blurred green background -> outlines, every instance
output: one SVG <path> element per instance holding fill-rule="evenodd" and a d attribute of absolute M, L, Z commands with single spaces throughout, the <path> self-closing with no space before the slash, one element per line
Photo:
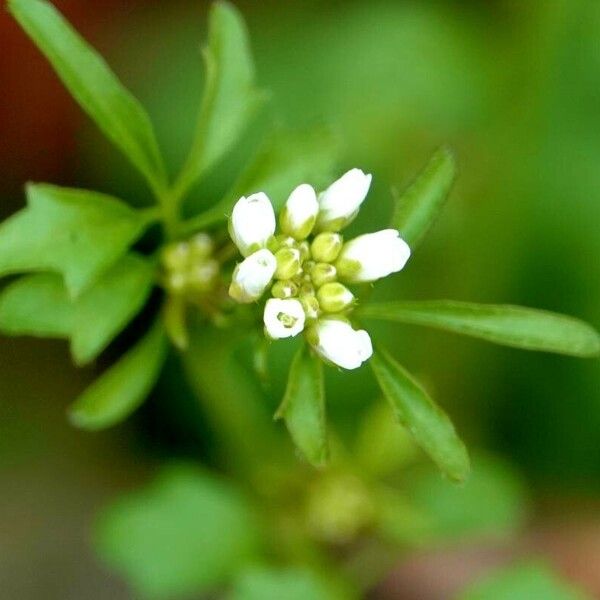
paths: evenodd
<path fill-rule="evenodd" d="M 372 193 L 352 230 L 374 229 L 385 224 L 391 205 L 391 189 L 403 189 L 439 144 L 448 142 L 457 152 L 461 174 L 441 219 L 402 274 L 377 286 L 376 298 L 444 298 L 529 305 L 572 314 L 600 326 L 600 3 L 595 0 L 393 1 L 288 1 L 236 2 L 248 21 L 260 84 L 272 93 L 266 112 L 294 128 L 330 123 L 341 142 L 340 172 L 355 165 L 374 174 Z M 0 348 L 0 471 L 4 485 L 0 500 L 0 598 L 128 598 L 125 586 L 97 564 L 88 546 L 88 531 L 95 511 L 120 491 L 137 488 L 167 457 L 205 457 L 212 441 L 202 433 L 200 410 L 184 395 L 177 372 L 169 372 L 152 398 L 133 420 L 109 432 L 93 435 L 70 428 L 63 414 L 66 406 L 94 375 L 94 368 L 81 371 L 71 366 L 65 345 L 55 342 L 2 338 Z M 447 573 L 449 565 L 494 562 L 524 546 L 547 556 L 566 574 L 600 597 L 600 375 L 599 362 L 525 353 L 422 329 L 397 327 L 385 332 L 399 359 L 424 382 L 453 418 L 469 447 L 502 457 L 525 480 L 532 508 L 524 531 L 506 547 L 467 554 L 463 543 L 447 547 L 431 564 L 422 556 L 404 562 L 382 593 L 401 598 L 445 598 L 417 586 L 419 573 Z M 126 164 L 81 114 L 49 68 L 6 13 L 0 14 L 0 211 L 3 218 L 22 206 L 25 179 L 99 189 L 142 205 L 148 192 Z M 199 47 L 205 34 L 207 3 L 196 1 L 106 1 L 62 0 L 55 4 L 106 57 L 113 68 L 149 109 L 172 171 L 181 163 L 191 139 L 203 79 Z M 352 431 L 354 419 L 376 392 L 366 375 L 354 372 L 344 379 L 331 372 L 330 412 L 338 427 Z M 193 201 L 208 204 L 236 176 L 244 151 L 224 162 Z"/>

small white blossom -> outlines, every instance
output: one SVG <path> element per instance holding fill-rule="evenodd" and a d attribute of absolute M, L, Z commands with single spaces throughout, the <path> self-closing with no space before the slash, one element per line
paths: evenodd
<path fill-rule="evenodd" d="M 229 289 L 230 296 L 240 303 L 250 303 L 259 299 L 271 281 L 275 273 L 277 266 L 277 262 L 273 254 L 268 249 L 261 249 L 250 255 L 241 263 L 237 265 L 232 277 L 232 282 Z"/>
<path fill-rule="evenodd" d="M 292 191 L 281 214 L 280 221 L 282 232 L 297 239 L 303 239 L 310 234 L 314 226 L 319 210 L 319 205 L 314 188 L 308 184 L 301 184 Z"/>
<path fill-rule="evenodd" d="M 340 277 L 349 282 L 371 282 L 399 271 L 404 267 L 410 256 L 410 249 L 407 243 L 401 239 L 397 230 L 393 229 L 388 229 L 377 232 L 362 235 L 346 243 L 343 247 L 336 264 Z"/>
<path fill-rule="evenodd" d="M 371 174 L 366 174 L 361 170 L 356 168 L 347 172 L 319 195 L 319 201 L 320 209 L 317 221 L 317 225 L 320 230 L 338 231 L 350 223 L 356 215 L 369 190 L 372 178 Z"/>
<path fill-rule="evenodd" d="M 304 308 L 298 299 L 283 299 L 271 298 L 266 303 L 263 318 L 266 331 L 269 336 L 273 339 L 281 339 L 295 336 L 304 330 L 305 318 Z"/>
<path fill-rule="evenodd" d="M 247 256 L 253 252 L 265 246 L 270 237 L 274 234 L 276 226 L 275 214 L 271 203 L 267 195 L 263 191 L 247 197 L 241 197 L 234 206 L 230 221 L 230 235 L 243 256 Z"/>
<path fill-rule="evenodd" d="M 354 330 L 349 323 L 337 319 L 325 318 L 318 321 L 312 332 L 315 339 L 310 340 L 318 354 L 324 359 L 345 369 L 356 369 L 371 357 L 373 351 L 370 336 L 365 330 Z"/>

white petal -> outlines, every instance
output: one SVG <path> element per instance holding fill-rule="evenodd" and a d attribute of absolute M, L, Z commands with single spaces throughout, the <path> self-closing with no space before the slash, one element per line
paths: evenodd
<path fill-rule="evenodd" d="M 343 247 L 338 259 L 341 271 L 340 275 L 343 280 L 354 282 L 371 282 L 399 271 L 404 267 L 410 256 L 410 248 L 395 229 L 388 229 L 373 233 L 362 235 L 346 243 Z M 348 262 L 357 263 L 357 270 L 349 272 L 343 265 Z"/>
<path fill-rule="evenodd" d="M 247 257 L 243 262 L 237 265 L 232 277 L 232 283 L 229 290 L 230 295 L 239 302 L 244 303 L 252 302 L 258 299 L 262 294 L 273 278 L 277 265 L 275 257 L 269 250 L 261 249 Z"/>
<path fill-rule="evenodd" d="M 303 307 L 299 300 L 295 299 L 280 299 L 272 298 L 267 301 L 265 306 L 263 318 L 266 331 L 271 338 L 276 339 L 286 338 L 295 336 L 301 332 L 304 328 L 305 320 L 305 315 Z"/>
<path fill-rule="evenodd" d="M 371 174 L 366 174 L 361 170 L 356 168 L 349 171 L 329 186 L 329 188 L 320 194 L 319 199 L 320 210 L 318 222 L 320 228 L 324 229 L 335 222 L 341 221 L 340 228 L 348 224 L 356 215 L 369 190 L 372 178 Z"/>
<path fill-rule="evenodd" d="M 234 207 L 230 221 L 230 234 L 242 255 L 246 256 L 259 248 L 264 247 L 267 241 L 275 232 L 276 224 L 274 211 L 271 203 L 267 195 L 261 192 L 247 197 L 241 197 Z"/>
<path fill-rule="evenodd" d="M 314 224 L 319 211 L 319 205 L 314 188 L 308 184 L 301 184 L 292 191 L 287 201 L 283 212 L 282 225 L 283 232 L 298 238 L 302 239 L 309 235 Z"/>
<path fill-rule="evenodd" d="M 316 326 L 317 341 L 315 349 L 323 358 L 345 369 L 355 369 L 361 366 L 363 362 L 369 359 L 372 354 L 372 346 L 369 334 L 364 330 L 354 330 L 349 323 L 335 319 L 320 319 Z"/>

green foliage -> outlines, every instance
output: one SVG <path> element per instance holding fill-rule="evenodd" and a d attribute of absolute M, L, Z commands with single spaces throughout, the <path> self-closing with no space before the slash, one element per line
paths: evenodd
<path fill-rule="evenodd" d="M 31 335 L 41 337 L 50 337 L 67 338 L 72 334 L 74 318 L 72 307 L 61 277 L 51 273 L 40 273 L 22 277 L 6 287 L 0 295 L 0 332 L 9 335 Z"/>
<path fill-rule="evenodd" d="M 166 183 L 166 176 L 151 123 L 142 106 L 121 84 L 101 57 L 88 45 L 51 4 L 42 0 L 9 0 L 8 7 L 12 14 L 50 62 L 65 85 L 82 108 L 96 123 L 109 139 L 122 151 L 144 176 L 156 192 L 162 190 Z"/>
<path fill-rule="evenodd" d="M 258 547 L 258 534 L 253 515 L 246 501 L 235 488 L 204 471 L 183 465 L 164 469 L 155 482 L 148 488 L 117 501 L 102 514 L 96 527 L 95 544 L 100 556 L 113 568 L 123 575 L 138 595 L 149 598 L 173 598 L 194 596 L 228 582 L 239 569 L 256 554 Z"/>
<path fill-rule="evenodd" d="M 438 216 L 447 198 L 456 174 L 456 169 L 454 156 L 450 149 L 442 147 L 433 156 L 423 171 L 404 193 L 396 199 L 395 208 L 392 220 L 392 226 L 399 230 L 402 237 L 409 245 L 412 251 L 416 247 Z"/>
<path fill-rule="evenodd" d="M 448 486 L 433 470 L 425 470 L 419 473 L 414 473 L 406 494 L 426 519 L 420 533 L 423 540 L 452 540 L 478 536 L 504 539 L 517 532 L 523 526 L 527 511 L 528 501 L 524 483 L 511 467 L 498 459 L 480 457 L 476 456 L 473 462 L 472 473 L 463 486 Z"/>
<path fill-rule="evenodd" d="M 208 43 L 203 53 L 206 67 L 206 81 L 199 118 L 193 143 L 188 159 L 176 186 L 180 193 L 186 190 L 206 171 L 222 158 L 233 146 L 261 103 L 264 96 L 256 89 L 254 82 L 255 76 L 247 29 L 241 16 L 234 6 L 226 2 L 221 1 L 213 4 L 210 12 Z"/>
<path fill-rule="evenodd" d="M 248 165 L 226 196 L 209 210 L 184 223 L 184 230 L 191 232 L 226 220 L 236 202 L 241 196 L 260 191 L 265 192 L 271 200 L 275 210 L 281 209 L 293 188 L 302 183 L 309 182 L 317 187 L 322 186 L 331 179 L 337 148 L 336 140 L 328 129 L 320 128 L 297 132 L 279 130 L 268 137 L 254 158 Z"/>
<path fill-rule="evenodd" d="M 600 336 L 589 324 L 574 318 L 545 311 L 509 305 L 482 305 L 463 302 L 443 300 L 439 301 L 399 302 L 365 305 L 361 312 L 366 317 L 430 326 L 483 339 L 500 344 L 530 350 L 544 351 L 583 357 L 597 356 L 600 352 Z"/>
<path fill-rule="evenodd" d="M 458 595 L 457 600 L 574 600 L 586 600 L 587 596 L 575 588 L 564 582 L 545 564 L 536 562 L 528 562 L 501 569 L 469 587 L 466 591 Z"/>
<path fill-rule="evenodd" d="M 83 429 L 96 430 L 111 426 L 121 421 L 131 414 L 143 401 L 157 379 L 165 357 L 166 349 L 166 337 L 161 323 L 158 320 L 146 335 L 116 363 L 90 385 L 69 409 L 69 418 L 74 425 Z"/>
<path fill-rule="evenodd" d="M 94 359 L 125 326 L 141 308 L 149 296 L 154 280 L 154 265 L 149 261 L 135 254 L 127 254 L 97 281 L 95 285 L 81 295 L 74 304 L 74 319 L 71 346 L 73 357 L 78 364 L 84 364 Z"/>
<path fill-rule="evenodd" d="M 302 344 L 297 353 L 290 367 L 285 395 L 276 416 L 284 419 L 294 442 L 311 464 L 318 467 L 324 466 L 328 458 L 328 450 L 326 422 L 325 394 L 322 362 L 318 357 L 311 353 L 306 344 Z"/>
<path fill-rule="evenodd" d="M 333 600 L 340 597 L 330 589 L 313 573 L 307 569 L 295 568 L 286 568 L 252 567 L 243 571 L 235 582 L 232 592 L 228 595 L 228 600 L 294 600 Z"/>
<path fill-rule="evenodd" d="M 135 211 L 113 198 L 100 193 L 41 184 L 27 186 L 28 206 L 0 225 L 0 275 L 26 271 L 56 271 L 62 274 L 71 296 L 76 297 L 94 282 L 107 268 L 111 266 L 142 233 L 149 221 L 145 214 Z"/>
<path fill-rule="evenodd" d="M 454 481 L 460 482 L 466 479 L 470 468 L 468 455 L 465 446 L 458 436 L 449 418 L 433 401 L 409 373 L 382 349 L 377 349 L 370 361 L 371 366 L 384 395 L 393 408 L 396 419 L 411 433 L 417 444 L 427 452 L 445 474 Z"/>

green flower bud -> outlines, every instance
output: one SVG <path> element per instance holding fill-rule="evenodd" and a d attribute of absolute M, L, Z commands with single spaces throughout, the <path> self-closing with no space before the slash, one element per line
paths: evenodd
<path fill-rule="evenodd" d="M 163 249 L 161 255 L 162 262 L 165 268 L 172 271 L 182 270 L 186 267 L 190 257 L 190 248 L 188 243 L 184 242 L 178 242 L 173 244 L 170 244 Z"/>
<path fill-rule="evenodd" d="M 205 258 L 211 255 L 213 248 L 213 243 L 211 238 L 208 234 L 204 233 L 198 233 L 189 241 L 190 250 L 194 258 Z"/>
<path fill-rule="evenodd" d="M 287 280 L 289 281 L 276 281 L 271 290 L 272 296 L 276 298 L 285 299 L 297 296 L 298 292 L 298 287 L 293 281 Z"/>
<path fill-rule="evenodd" d="M 341 257 L 335 264 L 339 278 L 343 280 L 352 281 L 355 279 L 360 272 L 362 267 L 359 261 Z"/>
<path fill-rule="evenodd" d="M 301 294 L 299 299 L 304 309 L 305 313 L 307 319 L 317 319 L 320 312 L 320 308 L 319 303 L 317 299 L 314 295 L 306 294 Z"/>
<path fill-rule="evenodd" d="M 313 285 L 318 288 L 327 283 L 335 281 L 337 274 L 336 268 L 332 265 L 328 263 L 315 263 L 310 270 L 310 275 Z"/>
<path fill-rule="evenodd" d="M 353 303 L 355 297 L 343 284 L 336 282 L 324 284 L 317 292 L 317 297 L 320 306 L 325 312 L 334 313 L 341 312 Z"/>
<path fill-rule="evenodd" d="M 333 262 L 338 256 L 341 250 L 343 244 L 343 240 L 341 235 L 337 233 L 327 232 L 323 232 L 316 236 L 312 243 L 311 248 L 312 255 L 315 260 L 319 262 Z"/>
<path fill-rule="evenodd" d="M 292 278 L 301 271 L 300 251 L 294 248 L 282 248 L 276 252 L 275 257 L 277 262 L 277 266 L 275 274 L 275 278 L 282 280 L 287 280 Z"/>
<path fill-rule="evenodd" d="M 213 287 L 215 279 L 219 271 L 219 263 L 213 259 L 209 259 L 198 263 L 191 271 L 188 275 L 189 285 L 193 286 L 196 291 L 208 291 Z"/>

